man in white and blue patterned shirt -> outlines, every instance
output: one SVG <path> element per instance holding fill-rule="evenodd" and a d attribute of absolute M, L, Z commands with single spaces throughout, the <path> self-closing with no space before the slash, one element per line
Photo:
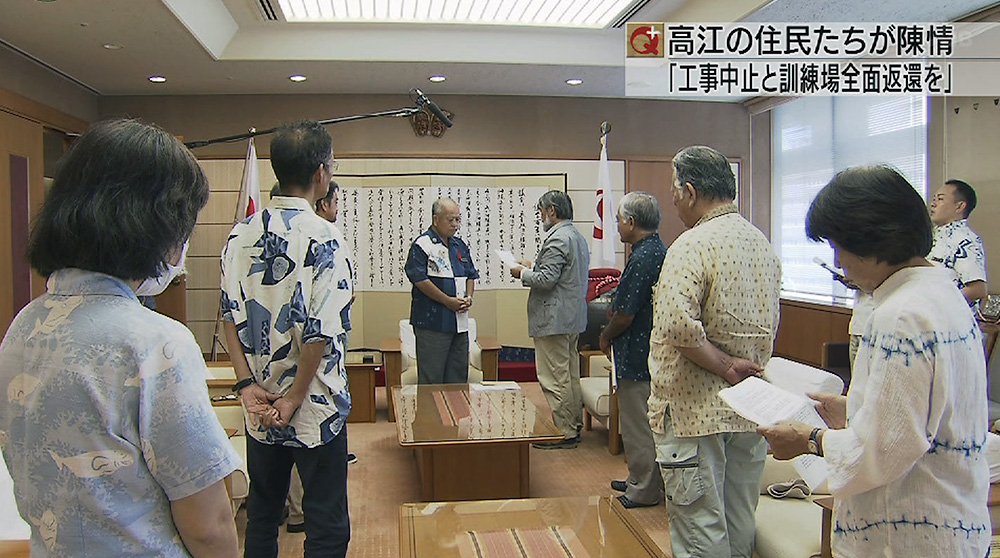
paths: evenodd
<path fill-rule="evenodd" d="M 461 223 L 460 208 L 451 198 L 440 198 L 432 204 L 432 225 L 413 241 L 403 270 L 413 285 L 410 319 L 415 334 L 418 384 L 464 383 L 468 381 L 469 355 L 469 310 L 472 304 L 475 280 L 480 276 L 472 259 L 470 249 L 462 239 L 456 236 Z"/>
<path fill-rule="evenodd" d="M 933 264 L 950 270 L 953 279 L 970 305 L 974 306 L 988 294 L 985 253 L 982 240 L 968 224 L 968 218 L 977 203 L 976 192 L 967 182 L 951 178 L 935 194 L 929 204 L 931 220 L 935 226 L 933 247 L 927 258 Z"/>
<path fill-rule="evenodd" d="M 248 433 L 247 460 L 250 484 L 247 506 L 246 557 L 277 556 L 277 529 L 288 489 L 291 466 L 296 465 L 303 484 L 306 540 L 305 556 L 345 556 L 350 535 L 346 490 L 347 417 L 351 407 L 344 356 L 346 349 L 353 284 L 350 252 L 339 230 L 313 211 L 313 202 L 328 191 L 332 162 L 332 144 L 329 134 L 317 122 L 305 121 L 282 126 L 271 143 L 271 163 L 282 189 L 266 209 L 233 227 L 222 255 L 223 315 L 226 335 L 238 381 L 233 389 L 239 392 L 244 407 Z"/>

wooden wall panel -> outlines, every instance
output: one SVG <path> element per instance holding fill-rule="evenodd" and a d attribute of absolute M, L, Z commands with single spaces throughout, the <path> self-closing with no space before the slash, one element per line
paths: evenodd
<path fill-rule="evenodd" d="M 787 300 L 781 300 L 779 331 L 775 343 L 774 355 L 806 363 L 815 366 L 821 366 L 823 344 L 827 342 L 849 342 L 848 327 L 851 315 L 851 309 Z"/>

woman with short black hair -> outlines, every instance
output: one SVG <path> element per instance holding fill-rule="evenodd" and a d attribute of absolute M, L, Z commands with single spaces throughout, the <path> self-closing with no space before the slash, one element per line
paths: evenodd
<path fill-rule="evenodd" d="M 980 558 L 986 554 L 992 534 L 986 503 L 990 473 L 983 453 L 987 432 L 986 370 L 979 324 L 946 270 L 934 267 L 925 259 L 932 245 L 931 223 L 922 198 L 898 171 L 888 166 L 853 167 L 840 173 L 815 197 L 806 218 L 806 234 L 815 241 L 828 240 L 847 279 L 874 296 L 875 308 L 864 327 L 847 396 L 816 395 L 817 408 L 830 429 L 813 428 L 800 422 L 760 428 L 778 459 L 789 459 L 808 452 L 824 456 L 830 468 L 829 486 L 836 502 L 832 542 L 834 556 L 854 558 L 873 556 L 938 556 Z"/>
<path fill-rule="evenodd" d="M 76 141 L 59 165 L 52 186 L 31 231 L 28 249 L 29 264 L 47 279 L 47 292 L 27 305 L 13 320 L 0 347 L 0 390 L 9 394 L 10 402 L 0 408 L 0 436 L 20 515 L 32 526 L 31 556 L 66 555 L 115 556 L 237 556 L 238 547 L 231 505 L 222 481 L 240 462 L 211 408 L 205 383 L 204 360 L 192 335 L 185 326 L 141 306 L 136 295 L 157 295 L 183 267 L 184 254 L 198 214 L 208 199 L 208 183 L 195 158 L 177 139 L 162 130 L 130 119 L 96 123 Z"/>

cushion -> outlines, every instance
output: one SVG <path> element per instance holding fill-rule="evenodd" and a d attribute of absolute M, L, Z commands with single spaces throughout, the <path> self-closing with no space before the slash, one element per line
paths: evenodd
<path fill-rule="evenodd" d="M 820 555 L 822 539 L 822 508 L 808 499 L 774 499 L 769 496 L 761 496 L 757 506 L 756 521 L 755 554 L 761 558 L 804 558 Z"/>
<path fill-rule="evenodd" d="M 583 377 L 580 381 L 582 397 L 584 406 L 592 416 L 603 418 L 608 416 L 610 412 L 610 404 L 609 383 L 608 376 L 602 377 Z"/>
<path fill-rule="evenodd" d="M 243 411 L 241 405 L 213 405 L 213 409 L 221 425 L 225 428 L 233 429 L 237 431 L 237 435 L 241 435 L 245 434 L 245 423 Z"/>
<path fill-rule="evenodd" d="M 248 475 L 246 467 L 246 436 L 242 435 L 230 437 L 230 441 L 241 460 L 241 465 L 232 474 L 232 492 L 231 496 L 233 500 L 240 500 L 244 499 L 248 496 L 249 486 Z"/>
<path fill-rule="evenodd" d="M 399 338 L 401 343 L 402 363 L 402 370 L 407 370 L 412 361 L 415 367 L 416 352 L 415 347 L 416 344 L 415 335 L 408 319 L 399 320 Z M 470 363 L 481 369 L 481 354 L 477 345 L 477 325 L 474 318 L 469 318 Z"/>
<path fill-rule="evenodd" d="M 6 466 L 2 453 L 0 453 L 0 517 L 6 518 L 0 524 L 0 539 L 22 540 L 30 538 L 31 532 L 30 526 L 21 518 L 17 509 L 14 494 L 13 481 Z"/>
<path fill-rule="evenodd" d="M 610 369 L 611 363 L 609 359 L 602 354 L 589 357 L 589 375 L 592 377 L 600 377 L 607 378 L 610 374 Z"/>

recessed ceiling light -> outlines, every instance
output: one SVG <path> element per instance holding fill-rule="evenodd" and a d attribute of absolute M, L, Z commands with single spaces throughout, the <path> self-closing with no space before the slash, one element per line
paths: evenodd
<path fill-rule="evenodd" d="M 577 78 L 570 78 L 572 79 L 568 79 L 564 82 L 568 85 L 573 86 L 577 86 L 582 84 L 584 80 Z"/>
<path fill-rule="evenodd" d="M 430 82 L 438 83 L 443 82 L 447 79 L 446 76 L 442 75 L 433 75 L 428 78 Z"/>
<path fill-rule="evenodd" d="M 101 46 L 105 49 L 110 50 L 121 50 L 123 47 L 123 45 L 115 43 L 105 43 Z"/>
<path fill-rule="evenodd" d="M 167 80 L 164 76 L 156 75 L 152 75 L 148 77 L 148 80 L 153 83 L 163 83 L 167 81 Z"/>
<path fill-rule="evenodd" d="M 307 76 L 299 74 L 295 74 L 288 77 L 289 80 L 296 83 L 303 82 L 307 80 Z"/>

